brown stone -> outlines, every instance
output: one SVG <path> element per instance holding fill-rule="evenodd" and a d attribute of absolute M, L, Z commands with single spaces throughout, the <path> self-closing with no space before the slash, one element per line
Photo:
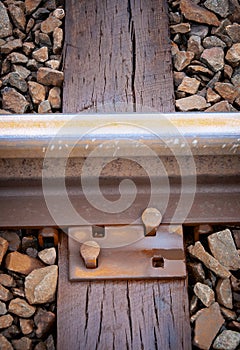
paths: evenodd
<path fill-rule="evenodd" d="M 49 311 L 44 310 L 40 308 L 39 308 L 35 316 L 34 317 L 34 322 L 37 328 L 36 333 L 37 337 L 40 338 L 45 337 L 52 329 L 54 325 L 55 319 L 55 314 Z"/>
<path fill-rule="evenodd" d="M 175 42 L 171 41 L 171 53 L 173 57 L 177 52 L 179 52 L 180 51 L 178 46 Z"/>
<path fill-rule="evenodd" d="M 9 41 L 5 44 L 0 47 L 0 49 L 1 53 L 6 54 L 8 54 L 15 50 L 16 50 L 22 47 L 23 43 L 22 45 L 22 40 L 20 39 L 15 39 L 10 41 Z"/>
<path fill-rule="evenodd" d="M 240 322 L 234 321 L 230 321 L 232 322 L 228 323 L 228 328 L 231 329 L 240 333 Z"/>
<path fill-rule="evenodd" d="M 223 99 L 228 101 L 231 103 L 233 103 L 235 99 L 239 96 L 240 93 L 237 88 L 232 85 L 233 84 L 227 83 L 223 83 L 217 82 L 214 87 L 215 90 L 220 94 Z"/>
<path fill-rule="evenodd" d="M 206 99 L 207 97 L 207 102 L 214 103 L 219 102 L 221 99 L 221 97 L 210 88 L 207 89 L 207 94 Z"/>
<path fill-rule="evenodd" d="M 182 51 L 178 51 L 173 58 L 174 66 L 178 72 L 182 70 L 187 66 L 188 66 L 194 57 L 194 53 L 192 52 Z"/>
<path fill-rule="evenodd" d="M 13 88 L 9 88 L 7 87 L 2 90 L 2 105 L 4 109 L 9 110 L 15 113 L 22 114 L 26 111 L 29 105 L 29 104 L 23 95 L 18 92 Z"/>
<path fill-rule="evenodd" d="M 4 5 L 2 1 L 0 3 L 0 38 L 4 38 L 9 36 L 12 35 L 12 27 L 7 11 L 5 6 Z"/>
<path fill-rule="evenodd" d="M 181 0 L 180 5 L 181 12 L 182 12 L 186 19 L 203 24 L 210 24 L 208 25 L 218 26 L 220 23 L 216 15 L 213 13 L 194 3 L 193 1 L 189 0 Z"/>
<path fill-rule="evenodd" d="M 12 288 L 12 290 L 13 296 L 18 297 L 25 298 L 25 294 L 23 289 L 22 287 L 20 288 Z"/>
<path fill-rule="evenodd" d="M 21 338 L 16 340 L 12 340 L 12 344 L 13 344 L 15 350 L 31 350 L 32 348 L 32 340 L 27 337 L 23 337 Z"/>
<path fill-rule="evenodd" d="M 53 32 L 55 28 L 60 27 L 62 23 L 59 19 L 53 16 L 51 16 L 46 19 L 46 20 L 41 23 L 41 31 L 44 33 L 49 34 Z"/>
<path fill-rule="evenodd" d="M 6 258 L 6 265 L 5 263 L 6 268 L 12 271 L 23 274 L 23 275 L 27 275 L 36 269 L 42 268 L 44 265 L 42 262 L 37 259 L 27 256 L 29 255 L 22 254 L 18 252 L 12 252 L 14 253 L 9 253 Z"/>
<path fill-rule="evenodd" d="M 34 350 L 47 350 L 47 348 L 45 344 L 46 343 L 40 342 L 35 346 Z"/>
<path fill-rule="evenodd" d="M 47 86 L 51 86 L 51 85 L 60 87 L 62 85 L 64 77 L 63 72 L 62 72 L 48 68 L 44 68 L 39 68 L 38 72 L 37 73 L 37 81 L 42 84 Z"/>
<path fill-rule="evenodd" d="M 208 237 L 208 242 L 210 250 L 214 257 L 218 260 L 220 264 L 226 267 L 227 269 L 232 270 L 238 270 L 240 267 L 240 258 L 237 251 L 231 232 L 229 229 L 225 229 L 225 230 L 217 232 L 213 234 Z"/>
<path fill-rule="evenodd" d="M 186 75 L 184 72 L 178 72 L 174 71 L 173 74 L 174 80 L 174 84 L 177 88 L 180 85 L 183 79 Z"/>
<path fill-rule="evenodd" d="M 233 68 L 229 65 L 225 64 L 224 69 L 224 77 L 228 79 L 231 79 L 233 72 Z"/>
<path fill-rule="evenodd" d="M 0 339 L 1 349 L 4 350 L 13 350 L 13 348 L 11 344 L 7 339 L 7 338 L 0 334 Z"/>
<path fill-rule="evenodd" d="M 20 298 L 16 298 L 16 299 L 11 300 L 9 304 L 9 312 L 14 314 L 20 317 L 27 318 L 31 317 L 35 312 L 36 308 L 35 307 L 28 304 L 25 300 Z"/>
<path fill-rule="evenodd" d="M 221 312 L 225 319 L 230 320 L 236 320 L 237 318 L 237 316 L 235 312 L 226 308 L 222 306 L 220 307 L 221 311 Z"/>
<path fill-rule="evenodd" d="M 231 284 L 229 279 L 220 279 L 217 284 L 216 289 L 217 300 L 219 303 L 220 304 L 229 309 L 232 309 L 233 307 L 232 293 L 231 288 Z"/>
<path fill-rule="evenodd" d="M 20 326 L 21 330 L 24 335 L 27 335 L 33 332 L 34 327 L 34 323 L 33 320 L 29 319 L 21 319 L 20 317 Z"/>
<path fill-rule="evenodd" d="M 6 287 L 15 287 L 16 285 L 16 283 L 13 277 L 9 275 L 2 273 L 0 275 L 0 284 Z"/>
<path fill-rule="evenodd" d="M 231 39 L 232 39 L 233 43 L 239 43 L 240 41 L 240 25 L 238 23 L 234 23 L 231 25 L 226 26 L 225 31 L 226 29 L 226 32 Z"/>
<path fill-rule="evenodd" d="M 201 38 L 198 36 L 191 35 L 188 41 L 188 45 L 187 47 L 188 51 L 190 51 L 194 53 L 198 59 L 203 50 L 203 48 L 201 44 Z"/>
<path fill-rule="evenodd" d="M 214 47 L 220 47 L 225 48 L 226 46 L 226 45 L 221 39 L 216 36 L 210 36 L 206 37 L 203 41 L 203 46 L 206 50 L 207 49 Z"/>
<path fill-rule="evenodd" d="M 58 274 L 58 268 L 55 264 L 41 269 L 35 270 L 26 277 L 25 282 L 25 292 L 27 300 L 31 304 L 42 304 L 50 302 L 54 300 L 57 284 Z"/>
<path fill-rule="evenodd" d="M 42 0 L 25 0 L 26 13 L 29 15 L 30 14 L 38 7 Z"/>
<path fill-rule="evenodd" d="M 54 88 L 50 89 L 48 99 L 50 104 L 53 109 L 57 109 L 61 108 L 61 89 L 57 87 L 52 87 Z"/>
<path fill-rule="evenodd" d="M 194 338 L 193 342 L 198 348 L 203 349 L 209 349 L 213 341 L 224 322 L 224 319 L 221 314 L 219 305 L 216 301 L 208 308 L 202 309 L 201 312 L 197 318 L 195 324 L 194 334 Z"/>
<path fill-rule="evenodd" d="M 194 287 L 194 291 L 195 295 L 199 298 L 204 305 L 208 307 L 215 302 L 215 296 L 214 292 L 208 285 L 198 282 L 197 282 Z"/>
<path fill-rule="evenodd" d="M 63 41 L 63 30 L 60 28 L 55 28 L 53 34 L 53 53 L 55 54 L 59 54 L 61 52 Z"/>
<path fill-rule="evenodd" d="M 8 315 L 1 316 L 0 319 L 0 329 L 3 329 L 11 326 L 13 322 L 13 317 L 11 315 L 7 314 Z"/>
<path fill-rule="evenodd" d="M 238 65 L 239 65 L 240 61 L 240 43 L 235 43 L 237 44 L 233 44 L 231 48 L 227 51 L 227 53 L 225 57 L 228 62 L 234 67 Z"/>
<path fill-rule="evenodd" d="M 228 101 L 221 101 L 217 103 L 205 110 L 205 112 L 230 112 L 232 111 L 231 106 Z"/>
<path fill-rule="evenodd" d="M 60 8 L 58 8 L 54 10 L 53 15 L 55 17 L 59 19 L 63 19 L 65 17 L 65 13 L 64 9 Z"/>
<path fill-rule="evenodd" d="M 204 97 L 197 95 L 187 97 L 176 100 L 176 107 L 181 111 L 200 110 L 202 110 L 208 106 Z"/>
<path fill-rule="evenodd" d="M 179 24 L 171 25 L 170 28 L 171 33 L 173 34 L 182 33 L 182 34 L 190 32 L 191 28 L 189 23 L 181 23 Z"/>
<path fill-rule="evenodd" d="M 200 65 L 190 65 L 187 67 L 187 71 L 193 74 L 201 74 L 209 76 L 213 76 L 214 73 L 209 69 Z"/>
<path fill-rule="evenodd" d="M 37 61 L 42 63 L 48 60 L 48 48 L 45 46 L 37 50 L 32 53 L 32 57 Z"/>
<path fill-rule="evenodd" d="M 35 47 L 34 43 L 30 42 L 27 42 L 23 43 L 23 51 L 26 55 L 30 55 L 31 53 L 35 48 Z"/>
<path fill-rule="evenodd" d="M 8 8 L 11 18 L 13 22 L 16 27 L 23 31 L 25 30 L 26 22 L 26 18 L 24 12 L 21 8 L 21 7 L 16 6 L 13 4 L 9 4 Z"/>
<path fill-rule="evenodd" d="M 217 72 L 223 69 L 224 67 L 224 52 L 222 48 L 220 47 L 213 47 L 215 48 L 205 49 L 201 55 L 200 59 L 205 63 L 215 72 Z"/>
<path fill-rule="evenodd" d="M 45 62 L 45 65 L 50 68 L 55 70 L 59 69 L 60 65 L 60 61 L 53 59 L 55 60 L 50 60 Z"/>
<path fill-rule="evenodd" d="M 40 84 L 35 82 L 29 81 L 28 83 L 29 89 L 29 93 L 31 97 L 34 104 L 38 104 L 45 100 L 46 92 L 46 87 Z"/>
<path fill-rule="evenodd" d="M 197 91 L 199 87 L 200 83 L 201 82 L 196 79 L 185 76 L 178 88 L 179 91 L 182 91 L 191 94 L 195 94 Z"/>
<path fill-rule="evenodd" d="M 236 229 L 232 230 L 233 237 L 236 245 L 237 249 L 240 249 L 240 229 L 238 229 L 234 230 Z"/>
<path fill-rule="evenodd" d="M 0 238 L 0 266 L 1 264 L 3 259 L 8 249 L 8 245 L 9 245 L 7 240 L 1 237 Z"/>
<path fill-rule="evenodd" d="M 3 301 L 7 301 L 11 299 L 12 298 L 12 294 L 8 289 L 4 287 L 0 284 L 0 300 Z"/>
<path fill-rule="evenodd" d="M 196 242 L 195 245 L 188 246 L 188 250 L 191 255 L 196 258 L 203 262 L 204 265 L 212 271 L 218 276 L 223 278 L 227 278 L 231 276 L 231 273 L 223 266 L 212 256 L 208 253 L 205 250 L 201 243 L 202 242 Z"/>

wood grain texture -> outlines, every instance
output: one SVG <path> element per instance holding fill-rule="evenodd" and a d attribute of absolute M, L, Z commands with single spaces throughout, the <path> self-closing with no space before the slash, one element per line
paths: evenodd
<path fill-rule="evenodd" d="M 165 0 L 90 0 L 86 1 L 74 0 L 67 0 L 66 5 L 66 29 L 64 69 L 65 75 L 63 98 L 63 112 L 82 112 L 95 111 L 144 112 L 148 111 L 165 112 L 174 111 L 174 97 L 170 46 L 168 28 L 168 18 Z"/>
<path fill-rule="evenodd" d="M 163 350 L 191 350 L 190 326 L 188 316 L 188 303 L 186 280 L 164 281 L 154 281 L 88 282 L 68 282 L 68 270 L 67 235 L 62 235 L 59 247 L 59 275 L 58 298 L 58 339 L 57 350 L 91 350 L 95 349 L 104 350 L 109 349 L 122 350 L 126 349 Z"/>
<path fill-rule="evenodd" d="M 174 111 L 173 84 L 166 4 L 165 0 L 67 0 L 66 5 L 66 29 L 64 67 L 65 77 L 63 96 L 63 112 L 146 112 L 150 111 L 167 112 Z M 57 350 L 112 350 L 138 349 L 151 350 L 155 349 L 168 350 L 191 350 L 191 339 L 188 312 L 188 301 L 186 280 L 164 281 L 131 281 L 69 282 L 68 271 L 67 237 L 63 234 L 59 247 L 59 277 L 57 319 Z"/>

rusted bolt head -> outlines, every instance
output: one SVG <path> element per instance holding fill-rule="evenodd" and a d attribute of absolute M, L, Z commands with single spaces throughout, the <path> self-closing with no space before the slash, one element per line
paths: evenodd
<path fill-rule="evenodd" d="M 155 235 L 158 228 L 162 220 L 162 216 L 159 210 L 155 208 L 146 208 L 142 214 L 142 220 L 145 227 L 145 235 Z"/>
<path fill-rule="evenodd" d="M 80 254 L 82 257 L 87 268 L 96 268 L 97 266 L 97 261 L 100 251 L 100 247 L 98 243 L 94 241 L 87 241 L 83 243 L 80 248 Z"/>

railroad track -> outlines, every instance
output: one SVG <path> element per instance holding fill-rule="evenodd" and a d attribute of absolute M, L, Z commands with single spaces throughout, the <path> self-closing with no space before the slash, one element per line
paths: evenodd
<path fill-rule="evenodd" d="M 111 7 L 104 3 L 68 1 L 66 5 L 66 32 L 64 65 L 65 73 L 65 82 L 63 94 L 63 114 L 46 115 L 2 116 L 0 122 L 0 178 L 1 182 L 0 197 L 1 202 L 0 223 L 1 228 L 28 228 L 57 227 L 70 235 L 61 234 L 59 248 L 58 321 L 57 327 L 58 350 L 75 349 L 191 349 L 191 335 L 188 311 L 187 284 L 182 229 L 182 225 L 196 225 L 201 223 L 230 224 L 239 223 L 240 197 L 239 173 L 240 169 L 239 145 L 240 139 L 240 119 L 237 113 L 220 114 L 174 113 L 172 72 L 165 1 L 151 1 L 152 11 L 148 12 L 148 4 L 142 4 L 141 11 L 135 4 L 115 1 Z M 84 243 L 87 237 L 100 244 L 99 267 L 90 271 L 85 267 L 79 254 L 74 249 L 77 244 Z M 147 207 L 153 207 L 163 215 L 156 237 L 147 237 L 142 221 L 142 214 Z M 118 234 L 124 239 L 101 243 L 103 238 L 109 238 L 123 226 L 129 226 L 130 232 Z M 137 260 L 144 250 L 151 253 L 146 260 Z M 169 268 L 171 262 L 182 264 L 182 270 Z M 151 55 L 142 55 L 152 48 L 161 47 Z M 132 244 L 134 248 L 126 258 L 126 248 Z M 150 240 L 157 244 L 157 253 L 154 245 L 147 249 Z M 133 227 L 142 234 L 136 238 L 133 233 Z M 104 253 L 109 248 L 113 260 Z M 121 40 L 112 40 L 121 32 Z M 113 57 L 107 54 L 110 44 Z M 79 13 L 85 13 L 81 20 L 79 25 Z M 161 36 L 155 34 L 156 27 L 161 32 Z M 174 238 L 171 244 L 169 238 L 171 234 Z M 161 241 L 161 234 L 167 238 Z M 100 276 L 98 271 L 103 266 Z"/>

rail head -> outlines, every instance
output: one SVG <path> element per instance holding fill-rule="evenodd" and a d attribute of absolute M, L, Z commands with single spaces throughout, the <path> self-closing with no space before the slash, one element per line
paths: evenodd
<path fill-rule="evenodd" d="M 198 113 L 171 113 L 167 114 L 153 113 L 126 113 L 104 114 L 50 114 L 38 115 L 34 114 L 16 115 L 1 115 L 0 122 L 0 158 L 44 158 L 47 151 L 51 150 L 54 157 L 60 157 L 65 147 L 71 149 L 71 157 L 85 157 L 97 147 L 109 148 L 109 142 L 115 142 L 113 146 L 120 141 L 124 155 L 129 147 L 128 140 L 147 145 L 159 155 L 167 155 L 172 152 L 183 155 L 190 149 L 193 155 L 203 155 L 216 154 L 229 155 L 239 153 L 240 141 L 240 113 Z M 144 149 L 140 147 L 138 154 L 142 156 L 146 155 Z"/>

